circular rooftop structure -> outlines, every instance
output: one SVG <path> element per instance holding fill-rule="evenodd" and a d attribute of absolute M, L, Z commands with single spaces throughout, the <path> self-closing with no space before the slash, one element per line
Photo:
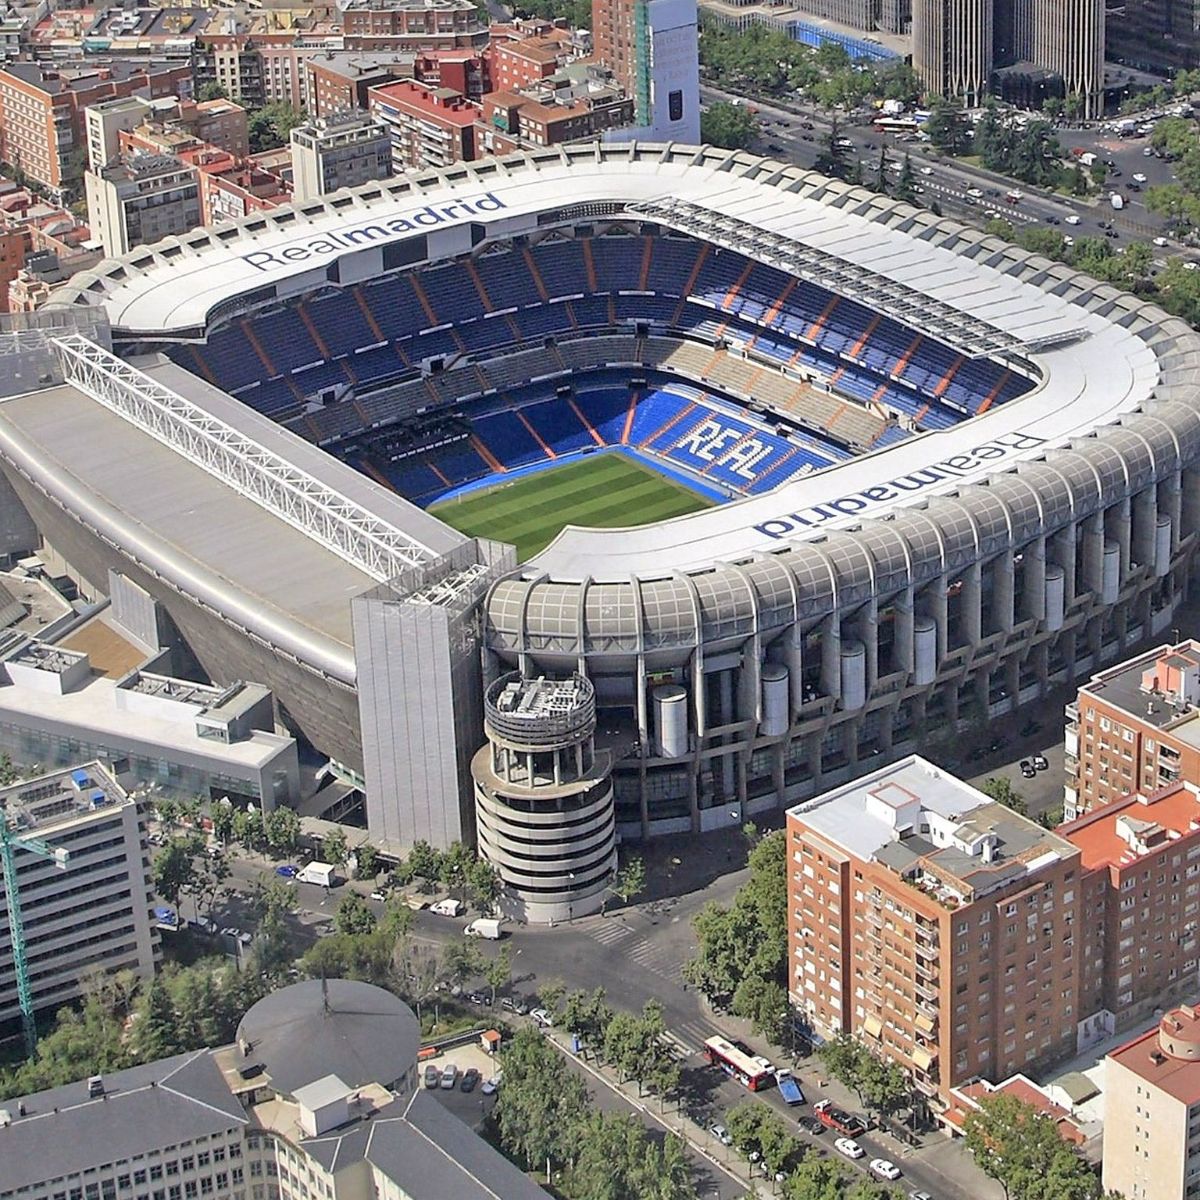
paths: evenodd
<path fill-rule="evenodd" d="M 319 1079 L 334 1074 L 351 1088 L 374 1082 L 389 1086 L 412 1069 L 418 1054 L 421 1033 L 415 1015 L 405 1003 L 384 989 L 364 982 L 336 979 L 303 981 L 274 992 L 248 1009 L 239 1026 L 237 1036 L 247 1061 L 262 1065 L 277 1092 L 288 1095 Z"/>

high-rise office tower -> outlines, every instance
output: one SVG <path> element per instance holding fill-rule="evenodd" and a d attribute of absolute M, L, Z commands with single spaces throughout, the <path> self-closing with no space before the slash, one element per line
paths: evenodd
<path fill-rule="evenodd" d="M 931 93 L 961 98 L 968 105 L 978 104 L 989 91 L 993 59 L 993 0 L 912 0 L 913 66 Z"/>
<path fill-rule="evenodd" d="M 930 92 L 961 98 L 968 105 L 977 103 L 991 89 L 993 66 L 1029 66 L 1032 70 L 1050 73 L 1060 79 L 1064 95 L 1077 94 L 1083 98 L 1083 115 L 1094 116 L 1102 110 L 1105 31 L 1105 0 L 912 0 L 913 65 Z"/>

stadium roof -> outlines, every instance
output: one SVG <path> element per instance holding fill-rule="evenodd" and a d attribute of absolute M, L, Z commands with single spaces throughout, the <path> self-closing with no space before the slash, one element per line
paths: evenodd
<path fill-rule="evenodd" d="M 366 278 L 383 270 L 383 246 L 428 233 L 431 253 L 450 257 L 472 247 L 468 224 L 505 238 L 555 223 L 637 214 L 720 241 L 798 273 L 818 273 L 826 285 L 973 353 L 987 351 L 1041 380 L 1028 394 L 948 429 L 913 437 L 760 495 L 665 522 L 632 529 L 586 530 L 568 527 L 524 572 L 566 582 L 657 579 L 747 560 L 961 490 L 1070 446 L 1082 452 L 1101 492 L 1129 485 L 1126 444 L 1153 460 L 1178 435 L 1160 421 L 1151 436 L 1144 421 L 1124 436 L 1119 455 L 1090 441 L 1098 428 L 1116 423 L 1156 398 L 1188 400 L 1195 385 L 1194 341 L 1180 323 L 1136 299 L 1047 260 L 896 201 L 752 155 L 686 147 L 588 144 L 542 151 L 386 181 L 138 249 L 76 278 L 54 302 L 103 304 L 116 329 L 170 337 L 171 331 L 202 329 L 211 318 L 326 285 L 333 279 Z"/>
<path fill-rule="evenodd" d="M 347 683 L 355 680 L 349 600 L 377 585 L 380 581 L 74 387 L 64 386 L 0 401 L 0 449 L 54 495 L 74 498 L 79 511 L 121 545 L 139 547 L 144 562 L 156 564 L 162 575 L 272 643 L 288 649 Z M 237 421 L 239 429 L 370 509 L 376 516 L 424 533 L 433 554 L 463 543 L 466 539 L 362 476 L 172 364 L 151 365 L 148 375 L 202 403 L 208 412 Z"/>

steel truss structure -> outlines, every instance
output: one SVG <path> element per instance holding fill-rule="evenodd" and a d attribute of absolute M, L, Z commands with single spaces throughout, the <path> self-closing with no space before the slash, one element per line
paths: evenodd
<path fill-rule="evenodd" d="M 871 307 L 940 341 L 969 357 L 1027 354 L 1027 344 L 991 324 L 878 273 L 788 237 L 763 230 L 760 226 L 673 197 L 631 204 L 626 211 L 631 215 L 651 220 L 777 268 L 800 279 L 861 303 L 867 297 Z"/>
<path fill-rule="evenodd" d="M 191 402 L 81 336 L 68 336 L 54 341 L 66 381 L 169 448 L 379 582 L 386 582 L 406 569 L 429 562 L 434 556 L 427 547 Z"/>

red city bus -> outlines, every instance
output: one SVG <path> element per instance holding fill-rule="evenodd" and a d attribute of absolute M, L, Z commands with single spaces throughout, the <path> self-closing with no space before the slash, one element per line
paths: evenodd
<path fill-rule="evenodd" d="M 704 1053 L 710 1064 L 721 1067 L 724 1071 L 752 1092 L 765 1088 L 773 1077 L 770 1066 L 764 1059 L 753 1057 L 741 1051 L 732 1042 L 720 1037 L 711 1037 L 704 1042 Z"/>

